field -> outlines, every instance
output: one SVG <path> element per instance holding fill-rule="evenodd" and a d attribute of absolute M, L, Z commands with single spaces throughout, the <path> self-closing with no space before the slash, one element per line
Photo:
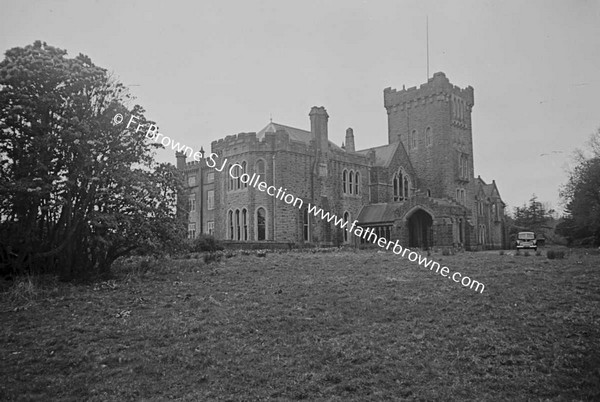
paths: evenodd
<path fill-rule="evenodd" d="M 118 266 L 113 281 L 75 285 L 52 283 L 42 286 L 27 280 L 1 295 L 0 400 L 124 401 L 129 400 L 211 400 L 231 401 L 278 400 L 376 401 L 381 400 L 600 400 L 600 256 L 578 251 L 561 260 L 550 260 L 543 256 L 518 256 L 496 252 L 463 253 L 447 256 L 435 253 L 432 258 L 487 285 L 483 293 L 478 293 L 393 254 L 371 251 L 325 253 L 296 253 L 239 255 L 208 264 L 201 259 L 167 260 Z"/>

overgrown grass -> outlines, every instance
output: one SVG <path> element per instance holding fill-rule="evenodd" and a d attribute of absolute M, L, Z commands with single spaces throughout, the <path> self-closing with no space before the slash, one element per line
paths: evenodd
<path fill-rule="evenodd" d="M 200 259 L 125 261 L 116 266 L 114 280 L 79 286 L 57 284 L 57 290 L 45 293 L 26 284 L 17 292 L 30 302 L 24 309 L 8 309 L 10 296 L 2 294 L 0 400 L 222 400 L 323 400 L 348 401 L 411 400 L 598 400 L 600 396 L 600 256 L 580 255 L 576 265 L 564 260 L 506 258 L 495 253 L 433 254 L 451 269 L 487 284 L 483 294 L 476 293 L 391 253 L 337 251 L 325 253 L 268 253 L 265 258 L 243 253 L 208 264 Z"/>

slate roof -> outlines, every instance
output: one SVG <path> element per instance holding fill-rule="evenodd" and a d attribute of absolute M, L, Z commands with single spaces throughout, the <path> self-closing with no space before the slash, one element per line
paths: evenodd
<path fill-rule="evenodd" d="M 367 156 L 370 150 L 374 150 L 376 158 L 375 165 L 376 166 L 386 167 L 390 164 L 394 156 L 399 145 L 400 144 L 396 142 L 391 144 L 381 146 L 357 151 L 357 153 Z"/>
<path fill-rule="evenodd" d="M 365 205 L 361 210 L 357 219 L 361 223 L 377 223 L 390 222 L 395 219 L 393 206 L 388 203 L 381 203 L 375 204 Z"/>
<path fill-rule="evenodd" d="M 290 140 L 293 140 L 309 144 L 312 138 L 312 132 L 284 125 L 277 123 L 271 122 L 256 134 L 258 139 L 260 140 L 264 139 L 265 133 L 274 133 L 278 131 L 284 131 L 288 133 Z M 341 148 L 329 140 L 329 144 L 334 148 L 341 150 Z"/>

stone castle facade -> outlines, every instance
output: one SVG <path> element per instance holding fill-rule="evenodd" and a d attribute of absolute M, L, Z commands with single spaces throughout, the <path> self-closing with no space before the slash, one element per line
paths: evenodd
<path fill-rule="evenodd" d="M 474 174 L 471 112 L 474 105 L 473 87 L 460 88 L 451 84 L 443 73 L 437 73 L 420 87 L 398 90 L 388 88 L 384 89 L 384 103 L 388 116 L 388 144 L 356 151 L 353 129 L 347 128 L 344 143 L 339 146 L 329 141 L 327 111 L 322 107 L 313 107 L 310 112 L 310 131 L 271 122 L 260 131 L 228 136 L 211 143 L 215 164 L 206 159 L 187 163 L 185 154 L 177 153 L 177 167 L 185 174 L 187 186 L 180 213 L 187 219 L 190 238 L 205 233 L 233 243 L 285 243 L 330 245 L 357 244 L 362 240 L 329 222 L 317 218 L 306 209 L 309 203 L 366 228 L 373 228 L 378 235 L 410 247 L 454 246 L 469 249 L 501 248 L 507 244 L 504 216 L 505 205 L 494 182 L 488 184 Z M 303 200 L 303 208 L 298 208 L 231 177 L 229 167 L 235 164 L 235 176 L 257 174 L 261 180 Z"/>

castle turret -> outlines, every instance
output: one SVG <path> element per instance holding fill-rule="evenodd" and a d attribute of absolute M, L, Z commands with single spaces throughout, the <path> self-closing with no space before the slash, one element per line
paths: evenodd
<path fill-rule="evenodd" d="M 181 170 L 182 170 L 185 168 L 186 164 L 186 154 L 183 152 L 176 151 L 177 168 Z"/>
<path fill-rule="evenodd" d="M 329 117 L 324 107 L 319 107 L 313 106 L 309 115 L 311 123 L 311 131 L 313 139 L 318 150 L 324 153 L 328 152 L 329 143 L 328 136 L 328 119 Z"/>
<path fill-rule="evenodd" d="M 353 129 L 349 127 L 346 131 L 346 137 L 345 146 L 346 144 L 345 150 L 348 152 L 355 152 L 355 144 L 354 140 Z"/>

